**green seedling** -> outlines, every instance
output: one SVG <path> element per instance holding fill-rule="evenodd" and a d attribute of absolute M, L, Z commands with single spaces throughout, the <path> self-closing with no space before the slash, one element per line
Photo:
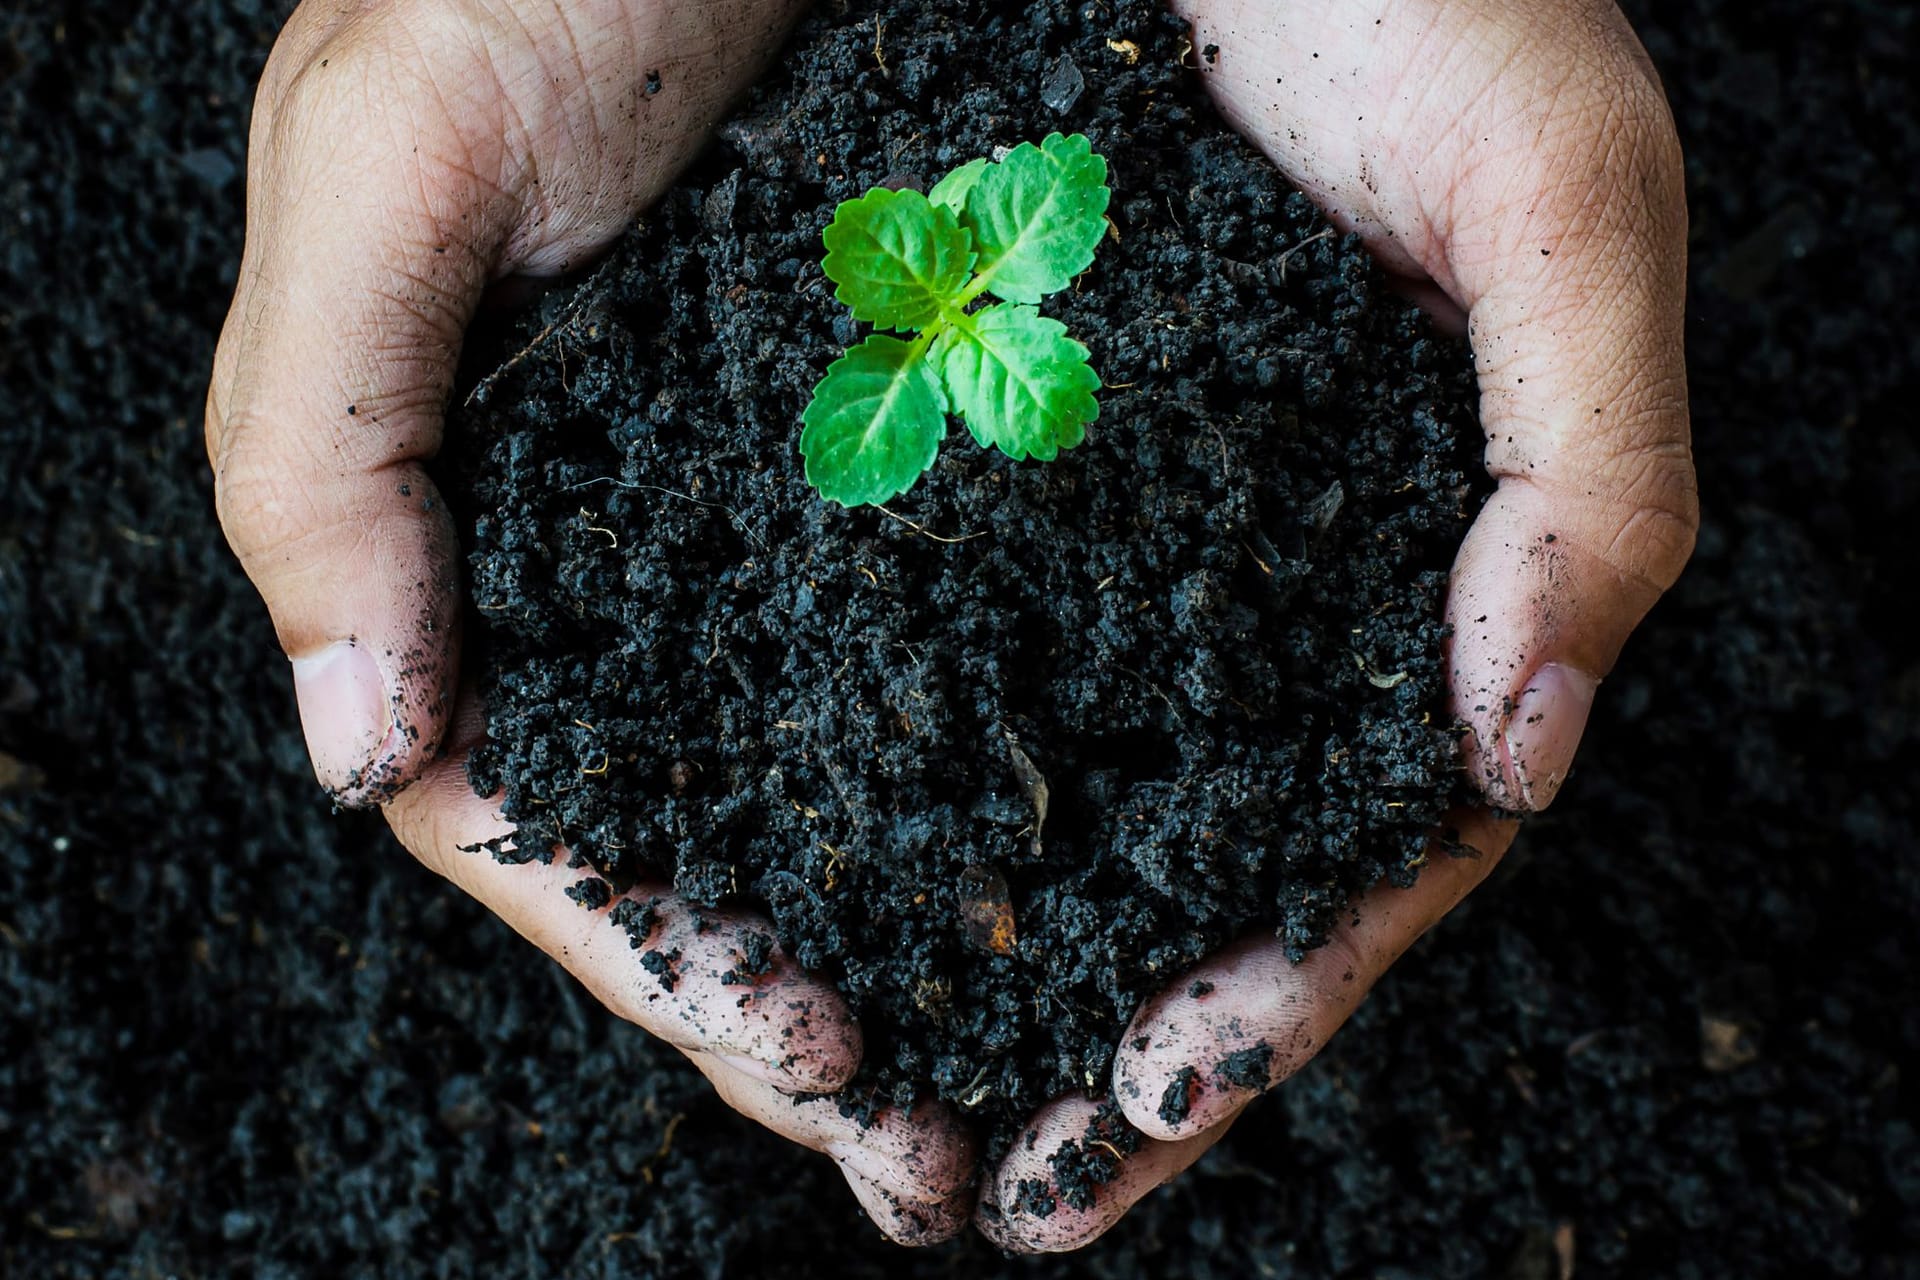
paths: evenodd
<path fill-rule="evenodd" d="M 1034 305 L 1065 288 L 1090 266 L 1107 225 L 1107 165 L 1084 136 L 1053 134 L 1040 144 L 1024 143 L 996 163 L 980 158 L 950 173 L 928 193 L 875 189 L 840 205 L 825 234 L 824 272 L 856 319 L 911 338 L 876 332 L 835 362 L 813 392 L 800 442 L 807 480 L 827 499 L 849 507 L 883 503 L 905 491 L 932 465 L 951 413 L 960 417 L 981 447 L 996 447 L 1013 460 L 1049 460 L 1084 440 L 1086 425 L 1097 418 L 1100 378 L 1090 366 L 1088 349 Z M 975 309 L 986 294 L 999 303 Z"/>

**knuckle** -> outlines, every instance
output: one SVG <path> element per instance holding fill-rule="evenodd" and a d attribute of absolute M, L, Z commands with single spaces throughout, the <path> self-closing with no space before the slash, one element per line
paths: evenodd
<path fill-rule="evenodd" d="M 1692 555 L 1700 522 L 1696 475 L 1684 429 L 1677 435 L 1667 432 L 1634 434 L 1608 441 L 1586 465 L 1566 469 L 1561 478 L 1534 477 L 1536 482 L 1558 490 L 1556 506 L 1590 512 L 1579 543 L 1622 579 L 1643 585 L 1657 596 L 1671 587 Z"/>
<path fill-rule="evenodd" d="M 1699 527 L 1697 479 L 1684 429 L 1677 435 L 1665 433 L 1632 437 L 1617 443 L 1607 464 L 1603 481 L 1612 496 L 1610 536 L 1601 545 L 1603 559 L 1620 574 L 1649 584 L 1663 592 L 1672 585 L 1691 556 Z"/>
<path fill-rule="evenodd" d="M 360 555 L 366 541 L 375 536 L 377 521 L 341 521 L 322 504 L 327 489 L 274 457 L 270 433 L 243 409 L 228 418 L 224 442 L 215 463 L 214 494 L 216 518 L 247 573 L 258 583 L 263 577 L 281 577 L 344 557 L 350 562 Z"/>
<path fill-rule="evenodd" d="M 262 73 L 255 97 L 256 111 L 275 123 L 314 112 L 335 102 L 348 82 L 344 77 L 373 42 L 367 39 L 370 22 L 362 15 L 346 12 L 322 16 L 315 5 L 303 5 L 277 39 Z"/>
<path fill-rule="evenodd" d="M 467 3 L 394 5 L 361 3 L 340 14 L 310 18 L 303 7 L 271 52 L 256 93 L 256 116 L 268 155 L 284 154 L 316 136 L 353 139 L 352 153 L 359 154 L 369 125 L 407 131 L 403 148 L 396 132 L 394 147 L 406 155 L 459 152 L 453 143 L 463 137 L 483 137 L 495 122 L 475 120 L 475 106 L 503 89 L 494 75 L 486 34 Z"/>
<path fill-rule="evenodd" d="M 1623 574 L 1650 583 L 1663 592 L 1671 587 L 1692 555 L 1698 532 L 1698 511 L 1685 511 L 1665 506 L 1640 506 L 1633 510 L 1609 545 L 1605 558 Z"/>

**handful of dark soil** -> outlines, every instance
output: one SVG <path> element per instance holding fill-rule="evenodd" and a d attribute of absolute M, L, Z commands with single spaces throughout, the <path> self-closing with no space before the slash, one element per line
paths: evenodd
<path fill-rule="evenodd" d="M 1101 1090 L 1133 1009 L 1195 960 L 1246 931 L 1270 928 L 1301 952 L 1321 941 L 1354 894 L 1383 879 L 1410 880 L 1458 784 L 1442 680 L 1444 574 L 1474 506 L 1472 382 L 1463 351 L 1427 338 L 1425 322 L 1205 105 L 1183 28 L 1149 0 L 1099 6 L 881 0 L 816 15 L 714 147 L 592 280 L 547 305 L 503 355 L 529 344 L 456 425 L 452 488 L 469 514 L 478 655 L 493 735 L 471 764 L 476 787 L 502 787 L 524 857 L 561 843 L 607 880 L 666 879 L 690 902 L 755 904 L 801 963 L 838 980 L 868 1035 L 860 1103 L 937 1094 L 985 1117 L 1001 1139 L 1037 1104 L 1066 1089 Z M 880 183 L 922 185 L 963 161 L 1059 130 L 1086 132 L 1111 164 L 1113 234 L 1075 290 L 1050 302 L 1108 381 L 1088 441 L 1053 464 L 1017 464 L 951 437 L 934 470 L 890 510 L 824 505 L 803 481 L 795 442 L 812 383 L 857 333 L 820 272 L 820 233 L 839 202 Z"/>

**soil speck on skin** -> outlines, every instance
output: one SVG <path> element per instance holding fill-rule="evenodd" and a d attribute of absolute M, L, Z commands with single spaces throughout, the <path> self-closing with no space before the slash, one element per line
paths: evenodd
<path fill-rule="evenodd" d="M 589 877 L 567 887 L 565 891 L 567 896 L 586 909 L 596 911 L 605 908 L 612 899 L 612 890 L 605 881 L 597 877 Z"/>
<path fill-rule="evenodd" d="M 680 978 L 676 968 L 683 954 L 678 950 L 664 952 L 657 949 L 644 951 L 640 958 L 641 966 L 655 976 L 662 989 L 671 994 L 677 987 Z"/>
<path fill-rule="evenodd" d="M 1261 1042 L 1229 1055 L 1214 1064 L 1213 1079 L 1226 1086 L 1263 1092 L 1270 1084 L 1273 1049 L 1266 1041 Z"/>
<path fill-rule="evenodd" d="M 772 935 L 760 930 L 749 930 L 743 936 L 743 947 L 736 966 L 721 977 L 724 985 L 753 985 L 756 980 L 772 971 L 776 942 Z"/>
<path fill-rule="evenodd" d="M 1159 1118 L 1170 1125 L 1176 1125 L 1185 1121 L 1191 1111 L 1193 1087 L 1198 1078 L 1198 1071 L 1189 1065 L 1178 1070 L 1165 1089 L 1157 1111 Z"/>

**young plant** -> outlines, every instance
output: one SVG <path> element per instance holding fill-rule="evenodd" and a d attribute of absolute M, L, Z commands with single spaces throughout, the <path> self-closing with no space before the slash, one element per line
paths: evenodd
<path fill-rule="evenodd" d="M 1093 393 L 1101 384 L 1084 345 L 1068 336 L 1064 324 L 1040 314 L 1035 304 L 1061 290 L 1090 265 L 1107 224 L 1107 165 L 1084 136 L 1052 134 L 1039 145 L 1022 143 L 997 163 L 980 158 L 949 174 L 928 193 L 876 189 L 840 205 L 825 234 L 824 272 L 856 319 L 912 338 L 875 333 L 834 363 L 812 393 L 800 442 L 807 480 L 827 499 L 848 507 L 883 503 L 905 491 L 932 465 L 951 413 L 960 417 L 981 447 L 996 447 L 1013 460 L 1050 460 L 1082 441 L 1099 408 Z M 988 293 L 999 303 L 972 309 Z"/>

